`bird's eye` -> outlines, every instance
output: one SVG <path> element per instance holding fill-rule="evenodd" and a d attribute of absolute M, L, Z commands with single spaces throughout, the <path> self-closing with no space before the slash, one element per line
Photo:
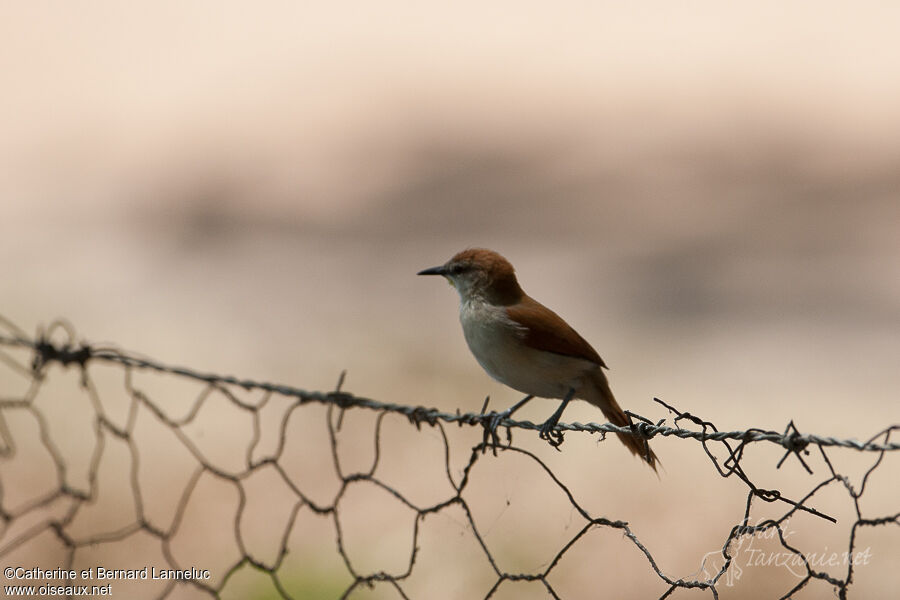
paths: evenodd
<path fill-rule="evenodd" d="M 465 266 L 463 264 L 457 263 L 451 266 L 449 270 L 451 274 L 456 275 L 460 274 L 461 273 L 465 270 Z"/>

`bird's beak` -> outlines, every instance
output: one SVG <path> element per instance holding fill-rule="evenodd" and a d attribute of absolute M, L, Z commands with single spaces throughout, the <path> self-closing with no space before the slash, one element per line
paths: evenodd
<path fill-rule="evenodd" d="M 447 270 L 445 265 L 442 265 L 422 270 L 416 274 L 418 275 L 446 275 Z"/>

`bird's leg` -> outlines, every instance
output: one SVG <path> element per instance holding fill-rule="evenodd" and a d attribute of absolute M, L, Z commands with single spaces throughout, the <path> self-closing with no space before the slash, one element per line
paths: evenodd
<path fill-rule="evenodd" d="M 489 435 L 494 445 L 499 445 L 499 437 L 496 432 L 496 430 L 502 420 L 510 417 L 520 408 L 533 398 L 533 395 L 528 395 L 518 402 L 506 410 L 499 412 L 493 411 L 484 416 L 489 416 L 485 429 L 485 444 Z"/>
<path fill-rule="evenodd" d="M 511 416 L 520 408 L 523 406 L 535 396 L 532 395 L 528 395 L 509 408 L 499 413 L 492 411 L 489 426 L 489 432 L 494 435 L 496 429 L 502 420 Z"/>
<path fill-rule="evenodd" d="M 560 432 L 555 432 L 554 429 L 562 416 L 564 410 L 567 405 L 574 396 L 575 392 L 575 388 L 570 388 L 568 392 L 555 412 L 551 415 L 549 419 L 542 424 L 540 428 L 540 438 L 548 441 L 552 446 L 557 447 L 563 442 L 563 434 Z"/>
<path fill-rule="evenodd" d="M 528 395 L 508 409 L 504 411 L 500 414 L 507 418 L 509 417 L 534 397 L 533 395 Z"/>

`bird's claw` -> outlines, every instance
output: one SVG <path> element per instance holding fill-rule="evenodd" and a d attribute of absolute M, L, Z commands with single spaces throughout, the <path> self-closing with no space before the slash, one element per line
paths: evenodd
<path fill-rule="evenodd" d="M 510 417 L 513 412 L 509 409 L 500 412 L 494 411 L 483 415 L 482 424 L 484 428 L 483 447 L 485 450 L 489 445 L 496 456 L 496 450 L 500 445 L 500 437 L 497 430 L 503 420 Z M 512 439 L 511 431 L 507 427 L 507 445 L 511 445 Z"/>
<path fill-rule="evenodd" d="M 562 431 L 559 431 L 555 429 L 558 423 L 558 417 L 554 414 L 540 426 L 539 435 L 540 439 L 545 440 L 552 446 L 558 450 L 564 439 Z"/>

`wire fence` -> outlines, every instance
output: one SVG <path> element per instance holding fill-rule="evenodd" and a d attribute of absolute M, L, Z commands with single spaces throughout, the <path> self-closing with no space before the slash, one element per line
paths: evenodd
<path fill-rule="evenodd" d="M 766 536 L 777 541 L 779 557 L 795 566 L 796 579 L 774 597 L 789 598 L 810 586 L 825 585 L 839 598 L 850 598 L 855 576 L 863 564 L 857 538 L 861 528 L 891 528 L 896 546 L 900 513 L 864 514 L 861 501 L 876 470 L 883 469 L 900 445 L 890 440 L 900 425 L 887 427 L 864 442 L 800 433 L 791 421 L 783 432 L 762 430 L 720 431 L 710 422 L 656 399 L 671 425 L 632 414 L 636 424 L 630 429 L 607 424 L 559 423 L 559 434 L 586 435 L 628 432 L 648 438 L 673 437 L 700 444 L 715 472 L 747 490 L 738 518 L 719 538 L 718 548 L 697 573 L 674 577 L 628 522 L 593 514 L 540 454 L 513 443 L 513 432 L 537 431 L 539 424 L 498 417 L 497 413 L 446 413 L 435 409 L 376 401 L 342 391 L 343 375 L 333 391 L 319 392 L 171 366 L 114 348 L 80 342 L 69 324 L 59 321 L 32 337 L 0 316 L 0 363 L 8 373 L 0 379 L 20 394 L 0 388 L 0 564 L 4 569 L 4 595 L 26 594 L 29 585 L 37 596 L 114 595 L 127 580 L 156 579 L 149 597 L 224 597 L 248 569 L 261 579 L 265 598 L 350 597 L 375 589 L 391 591 L 387 597 L 411 598 L 408 584 L 420 563 L 420 526 L 429 515 L 458 510 L 492 576 L 483 598 L 499 597 L 504 587 L 522 581 L 541 586 L 551 598 L 564 598 L 553 576 L 563 559 L 594 529 L 618 530 L 641 555 L 648 573 L 662 584 L 661 600 L 683 589 L 717 598 L 741 571 L 736 557 L 747 540 Z M 551 558 L 536 571 L 512 572 L 504 568 L 473 515 L 472 499 L 465 493 L 479 461 L 513 454 L 531 462 L 563 496 L 584 522 Z M 352 556 L 344 529 L 348 490 L 358 481 L 371 483 L 413 514 L 411 540 L 400 570 L 365 570 Z M 438 502 L 422 505 L 377 475 L 381 465 L 385 416 L 402 415 L 412 428 L 434 428 L 443 443 L 443 471 L 451 492 Z M 235 542 L 238 554 L 219 574 L 185 561 L 173 547 L 204 477 L 228 484 L 237 496 L 237 510 L 230 520 L 219 524 Z M 36 400 L 52 366 L 79 370 L 81 391 L 91 399 L 90 434 L 80 439 L 89 454 L 83 486 L 76 483 L 78 472 L 56 438 L 47 407 Z M 165 525 L 149 508 L 152 492 L 142 482 L 142 469 L 162 450 L 136 442 L 137 415 L 149 415 L 172 434 L 172 444 L 188 451 L 195 465 L 174 502 L 174 513 Z M 332 470 L 340 483 L 328 502 L 313 497 L 287 468 L 290 423 L 307 406 L 324 405 L 329 447 L 321 449 L 317 459 Z M 241 451 L 241 468 L 227 468 L 211 458 L 190 428 L 214 393 L 220 395 L 238 412 L 250 417 L 252 433 Z M 330 534 L 317 541 L 339 555 L 344 569 L 340 587 L 311 591 L 290 561 L 299 516 L 303 509 L 331 521 Z M 817 560 L 816 549 L 801 549 L 788 533 L 786 523 L 800 513 L 824 524 L 837 521 L 816 503 L 825 491 L 837 488 L 851 501 L 854 520 L 837 564 Z M 265 470 L 289 490 L 290 504 L 274 553 L 258 552 L 245 523 L 250 497 L 248 482 Z M 102 503 L 104 459 L 114 441 L 126 445 L 128 459 L 120 468 L 134 512 L 129 522 L 87 531 L 77 525 L 78 515 Z M 768 473 L 748 473 L 744 465 L 747 448 L 755 444 L 775 444 L 784 451 L 774 468 L 794 459 L 812 476 L 811 456 L 819 456 L 825 468 L 803 494 L 795 498 L 756 484 Z M 350 470 L 341 461 L 337 443 L 346 411 L 375 411 L 373 460 L 367 469 Z M 89 564 L 83 556 L 104 547 L 126 551 L 138 537 L 163 557 L 160 569 L 78 569 Z M 133 382 L 136 372 L 154 372 L 164 377 L 201 384 L 200 391 L 178 415 Z M 95 380 L 94 370 L 99 364 L 118 370 L 128 406 L 124 418 L 112 416 Z M 452 468 L 449 425 L 481 429 L 480 442 L 464 451 L 467 457 L 461 469 Z M 851 452 L 869 459 L 857 486 L 831 460 L 834 452 Z M 288 402 L 274 432 L 264 431 L 261 414 L 279 398 Z M 60 549 L 37 565 L 21 563 L 31 547 Z M 39 466 L 51 474 L 46 485 L 28 485 Z M 759 503 L 777 509 L 772 517 L 752 521 Z M 39 444 L 46 459 L 35 463 L 34 452 L 21 449 Z M 606 582 L 605 593 L 624 598 L 625 592 Z M 25 472 L 15 461 L 33 461 Z"/>

